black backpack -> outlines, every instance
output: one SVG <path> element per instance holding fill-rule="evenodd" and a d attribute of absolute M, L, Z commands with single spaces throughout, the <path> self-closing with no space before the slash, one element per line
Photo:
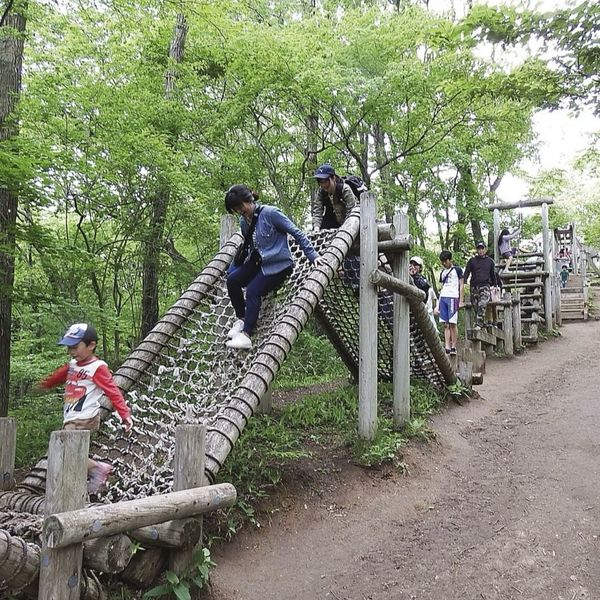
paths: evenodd
<path fill-rule="evenodd" d="M 347 175 L 339 178 L 350 187 L 353 193 L 357 200 L 360 200 L 361 193 L 368 191 L 367 187 L 363 180 L 357 176 L 353 175 Z M 339 201 L 343 202 L 342 197 Z"/>

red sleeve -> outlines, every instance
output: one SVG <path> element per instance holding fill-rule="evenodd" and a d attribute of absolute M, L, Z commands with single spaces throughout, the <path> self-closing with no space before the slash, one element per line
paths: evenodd
<path fill-rule="evenodd" d="M 93 376 L 93 381 L 104 393 L 110 400 L 114 408 L 118 413 L 123 421 L 131 415 L 131 410 L 127 405 L 120 390 L 114 383 L 111 373 L 106 365 L 100 365 Z"/>
<path fill-rule="evenodd" d="M 66 364 L 59 368 L 46 378 L 40 382 L 39 386 L 45 389 L 50 389 L 58 386 L 65 383 L 67 378 L 68 370 L 69 366 L 70 365 Z"/>

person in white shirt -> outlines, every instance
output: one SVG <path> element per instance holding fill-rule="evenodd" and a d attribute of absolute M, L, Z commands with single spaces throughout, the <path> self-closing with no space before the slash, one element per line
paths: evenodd
<path fill-rule="evenodd" d="M 440 294 L 434 314 L 439 315 L 440 322 L 444 323 L 444 328 L 445 350 L 447 354 L 455 355 L 458 341 L 458 310 L 463 306 L 464 292 L 464 285 L 463 270 L 459 267 L 453 264 L 452 257 L 452 253 L 448 251 L 442 251 L 439 256 L 441 263 L 444 268 L 440 276 L 441 289 Z"/>

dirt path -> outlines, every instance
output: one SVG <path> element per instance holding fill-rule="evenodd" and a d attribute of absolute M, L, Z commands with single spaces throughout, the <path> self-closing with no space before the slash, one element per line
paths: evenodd
<path fill-rule="evenodd" d="M 282 503 L 281 510 L 259 530 L 243 533 L 232 543 L 217 550 L 213 586 L 214 600 L 347 600 L 416 599 L 421 600 L 600 599 L 600 483 L 598 454 L 600 450 L 600 322 L 571 323 L 562 328 L 562 338 L 546 342 L 515 359 L 490 361 L 484 385 L 477 388 L 482 397 L 463 406 L 449 406 L 432 421 L 438 440 L 429 444 L 412 444 L 406 454 L 410 475 L 386 477 L 349 466 L 324 478 L 318 489 L 306 489 L 301 497 Z"/>

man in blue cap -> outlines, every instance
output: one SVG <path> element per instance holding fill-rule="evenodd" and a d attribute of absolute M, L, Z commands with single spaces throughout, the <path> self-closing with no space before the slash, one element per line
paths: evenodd
<path fill-rule="evenodd" d="M 312 204 L 312 212 L 313 228 L 316 232 L 322 229 L 335 229 L 340 227 L 356 204 L 357 200 L 350 186 L 341 179 L 335 172 L 334 168 L 329 164 L 323 164 L 316 169 L 314 177 L 319 183 L 319 190 Z"/>

